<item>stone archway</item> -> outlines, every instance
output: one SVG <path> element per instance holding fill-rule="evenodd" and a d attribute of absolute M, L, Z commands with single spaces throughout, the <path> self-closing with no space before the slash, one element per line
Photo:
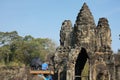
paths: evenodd
<path fill-rule="evenodd" d="M 82 76 L 83 78 L 82 73 L 84 68 L 87 61 L 89 57 L 85 48 L 81 48 L 81 51 L 80 51 L 76 60 L 75 69 L 75 80 L 82 80 Z M 84 77 L 85 77 L 85 76 L 84 75 Z"/>

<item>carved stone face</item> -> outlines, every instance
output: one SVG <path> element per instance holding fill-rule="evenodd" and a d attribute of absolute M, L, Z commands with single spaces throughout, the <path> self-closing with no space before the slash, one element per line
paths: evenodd
<path fill-rule="evenodd" d="M 67 31 L 71 31 L 72 27 L 72 24 L 70 20 L 65 20 L 62 24 L 61 30 Z"/>
<path fill-rule="evenodd" d="M 67 21 L 66 21 L 62 23 L 62 26 L 67 25 Z"/>

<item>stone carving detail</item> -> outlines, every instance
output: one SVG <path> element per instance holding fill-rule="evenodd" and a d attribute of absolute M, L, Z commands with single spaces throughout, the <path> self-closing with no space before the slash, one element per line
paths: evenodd
<path fill-rule="evenodd" d="M 60 45 L 63 46 L 70 46 L 71 44 L 71 36 L 72 32 L 71 34 L 72 30 L 72 24 L 70 20 L 65 20 L 62 24 L 62 26 L 60 32 Z"/>
<path fill-rule="evenodd" d="M 65 78 L 66 77 L 67 63 L 68 62 L 68 56 L 69 56 L 69 53 L 71 49 L 71 47 L 64 47 L 64 46 L 61 46 L 56 49 L 55 56 L 54 56 L 54 68 L 55 68 L 55 73 L 57 73 L 58 75 L 57 79 L 54 80 L 61 80 L 61 76 L 63 80 L 67 80 Z M 61 75 L 61 74 L 63 74 Z M 64 78 L 64 79 L 63 78 Z"/>
<path fill-rule="evenodd" d="M 111 48 L 111 31 L 109 27 L 108 20 L 105 18 L 100 18 L 98 24 L 97 29 L 96 27 L 96 32 L 97 36 L 96 34 L 97 38 L 97 43 L 98 41 L 97 45 L 100 49 L 97 51 L 104 51 L 109 50 L 110 52 Z"/>
<path fill-rule="evenodd" d="M 95 25 L 93 17 L 87 5 L 85 4 L 87 3 L 84 3 L 82 8 L 78 14 L 74 28 L 74 32 L 75 36 L 74 34 L 76 40 L 77 41 L 75 41 L 78 46 L 82 46 L 85 45 L 83 46 L 87 48 L 88 47 L 93 49 L 94 46 L 92 46 L 96 43 L 94 43 L 95 41 L 93 37 L 95 37 L 94 31 Z M 87 46 L 89 45 L 92 47 Z"/>
<path fill-rule="evenodd" d="M 106 54 L 102 52 L 97 52 L 93 55 L 91 64 L 93 64 L 92 67 L 92 80 L 110 80 L 110 73 L 106 63 L 104 55 Z"/>
<path fill-rule="evenodd" d="M 106 64 L 101 57 L 98 61 L 97 59 L 94 64 L 92 70 L 93 68 L 93 75 L 92 73 L 93 77 L 93 80 L 110 80 L 110 76 L 109 71 L 107 68 Z"/>

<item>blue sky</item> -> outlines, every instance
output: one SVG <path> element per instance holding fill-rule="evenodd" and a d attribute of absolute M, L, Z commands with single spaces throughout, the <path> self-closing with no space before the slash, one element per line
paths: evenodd
<path fill-rule="evenodd" d="M 120 34 L 120 0 L 0 0 L 0 31 L 4 32 L 17 31 L 20 36 L 31 35 L 36 38 L 50 38 L 54 41 L 59 44 L 59 31 L 61 27 L 62 22 L 65 20 L 71 20 L 73 25 L 74 25 L 77 15 L 82 6 L 84 2 L 86 2 L 94 17 L 94 19 L 97 26 L 98 19 L 102 17 L 106 17 L 109 21 L 110 29 L 111 27 L 112 37 L 112 48 L 114 52 L 117 52 L 118 48 L 120 48 L 120 42 L 118 34 Z"/>

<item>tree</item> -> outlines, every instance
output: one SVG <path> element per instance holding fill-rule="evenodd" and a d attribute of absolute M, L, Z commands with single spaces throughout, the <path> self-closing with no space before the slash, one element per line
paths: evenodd
<path fill-rule="evenodd" d="M 0 48 L 0 61 L 4 63 L 9 63 L 10 62 L 10 58 L 11 50 L 10 52 L 9 47 L 10 46 L 6 45 Z"/>
<path fill-rule="evenodd" d="M 45 57 L 49 54 L 54 53 L 56 46 L 54 42 L 50 39 L 46 38 L 35 38 L 30 35 L 28 35 L 24 37 L 19 36 L 17 32 L 15 31 L 11 32 L 0 32 L 0 44 L 1 42 L 0 47 L 1 45 L 0 50 L 0 62 L 2 62 L 2 61 L 6 63 L 13 62 L 18 63 L 22 63 L 28 65 L 30 62 L 32 58 L 36 57 L 40 57 L 42 61 L 43 60 L 47 58 Z"/>
<path fill-rule="evenodd" d="M 16 31 L 11 31 L 13 32 L 0 32 L 0 46 L 6 45 L 9 44 L 15 40 L 18 40 L 20 37 Z"/>

